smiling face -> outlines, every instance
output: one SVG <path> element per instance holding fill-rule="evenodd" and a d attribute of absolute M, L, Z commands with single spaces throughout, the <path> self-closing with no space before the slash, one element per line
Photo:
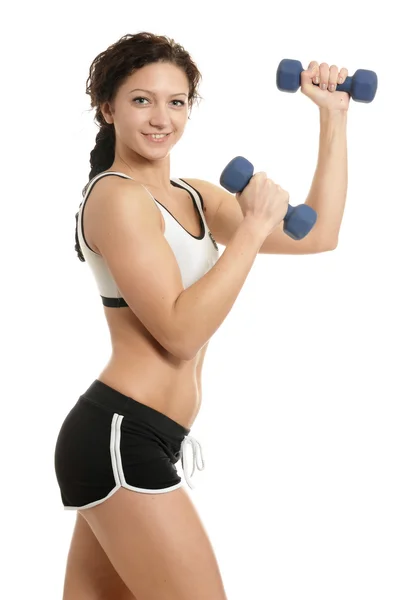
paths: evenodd
<path fill-rule="evenodd" d="M 128 161 L 134 160 L 134 155 L 137 154 L 150 161 L 164 159 L 182 136 L 188 120 L 189 112 L 188 96 L 189 92 L 189 83 L 186 75 L 183 70 L 170 63 L 153 63 L 137 70 L 121 85 L 111 105 L 107 102 L 101 106 L 101 110 L 107 123 L 114 123 L 116 138 L 116 155 Z M 170 134 L 160 140 L 155 140 L 148 134 Z"/>

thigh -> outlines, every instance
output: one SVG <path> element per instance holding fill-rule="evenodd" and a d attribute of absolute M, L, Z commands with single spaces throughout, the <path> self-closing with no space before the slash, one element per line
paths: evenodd
<path fill-rule="evenodd" d="M 63 600 L 135 600 L 134 596 L 124 583 L 112 565 L 96 538 L 86 520 L 78 513 L 69 551 L 65 576 Z"/>
<path fill-rule="evenodd" d="M 156 600 L 226 600 L 226 595 L 217 561 L 211 543 L 186 490 L 181 488 L 165 493 L 153 494 L 144 494 L 121 488 L 115 494 L 99 505 L 83 510 L 83 516 L 88 522 L 108 557 L 124 582 L 138 599 Z"/>

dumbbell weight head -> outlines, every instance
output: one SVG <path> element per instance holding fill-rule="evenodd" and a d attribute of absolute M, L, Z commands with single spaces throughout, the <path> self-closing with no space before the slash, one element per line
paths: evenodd
<path fill-rule="evenodd" d="M 306 204 L 300 204 L 295 207 L 289 206 L 284 222 L 284 232 L 293 239 L 297 240 L 301 239 L 307 235 L 316 223 L 317 217 L 316 211 Z M 292 218 L 294 221 L 290 222 Z"/>
<path fill-rule="evenodd" d="M 228 190 L 229 192 L 234 193 L 241 192 L 248 184 L 254 172 L 254 168 L 253 164 L 242 156 L 237 156 L 229 162 L 221 174 L 220 181 L 221 186 Z"/>

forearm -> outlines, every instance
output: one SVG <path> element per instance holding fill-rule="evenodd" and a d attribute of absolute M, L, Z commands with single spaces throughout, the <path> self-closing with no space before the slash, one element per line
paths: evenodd
<path fill-rule="evenodd" d="M 181 340 L 181 352 L 190 361 L 213 335 L 225 319 L 235 302 L 252 267 L 257 254 L 266 236 L 257 223 L 245 218 L 227 245 L 223 253 L 215 265 L 200 279 L 182 292 L 175 303 L 173 320 L 175 339 Z"/>
<path fill-rule="evenodd" d="M 325 109 L 320 109 L 320 131 L 318 161 L 311 187 L 306 201 L 318 214 L 314 232 L 321 240 L 326 239 L 328 243 L 336 245 L 344 211 L 347 193 L 348 179 L 347 144 L 347 111 L 329 111 Z"/>

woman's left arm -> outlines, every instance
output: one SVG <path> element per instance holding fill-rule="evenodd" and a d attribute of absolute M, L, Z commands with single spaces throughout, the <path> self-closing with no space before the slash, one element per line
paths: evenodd
<path fill-rule="evenodd" d="M 347 110 L 332 110 L 321 106 L 320 110 L 320 133 L 317 166 L 306 202 L 310 206 L 317 212 L 318 216 L 316 227 L 319 231 L 314 232 L 331 247 L 336 247 L 346 202 L 348 182 L 347 135 Z"/>
<path fill-rule="evenodd" d="M 331 251 L 337 247 L 339 233 L 344 211 L 347 193 L 347 114 L 350 98 L 348 93 L 336 90 L 336 84 L 344 82 L 348 74 L 347 68 L 339 69 L 333 64 L 330 68 L 327 63 L 319 64 L 314 60 L 309 66 L 308 70 L 301 73 L 301 91 L 319 107 L 320 125 L 320 134 L 317 166 L 306 202 L 317 212 L 318 216 L 316 223 L 309 234 L 300 240 L 294 240 L 284 233 L 283 222 L 267 237 L 259 251 L 262 254 L 307 254 Z M 226 246 L 243 219 L 241 208 L 234 195 L 220 187 L 205 181 L 185 178 L 188 182 L 196 187 L 207 200 L 207 215 L 210 229 L 216 241 L 222 245 Z"/>

